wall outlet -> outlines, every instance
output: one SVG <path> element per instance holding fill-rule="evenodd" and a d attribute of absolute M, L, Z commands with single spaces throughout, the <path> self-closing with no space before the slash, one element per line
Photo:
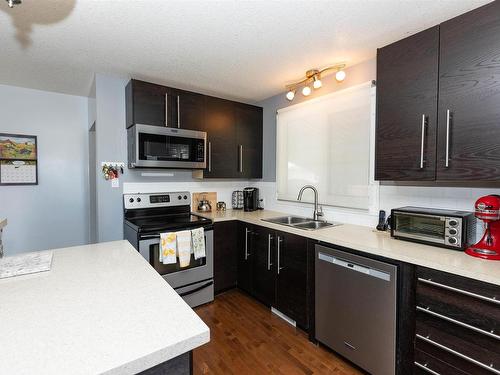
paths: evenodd
<path fill-rule="evenodd" d="M 259 201 L 259 206 L 260 208 L 264 208 L 265 206 L 265 198 L 260 198 Z"/>

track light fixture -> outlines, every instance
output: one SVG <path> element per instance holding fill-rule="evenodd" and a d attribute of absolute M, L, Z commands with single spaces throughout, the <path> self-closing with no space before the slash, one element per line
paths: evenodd
<path fill-rule="evenodd" d="M 287 90 L 286 97 L 290 102 L 295 98 L 295 94 L 298 87 L 304 85 L 302 89 L 302 94 L 305 96 L 309 96 L 312 92 L 311 86 L 311 82 L 314 89 L 318 89 L 322 87 L 321 75 L 326 71 L 331 70 L 337 70 L 335 77 L 338 82 L 342 82 L 346 76 L 344 69 L 346 65 L 344 64 L 338 64 L 329 66 L 320 70 L 316 69 L 312 69 L 307 71 L 305 77 L 301 80 L 292 84 L 287 85 L 286 88 Z"/>
<path fill-rule="evenodd" d="M 18 5 L 22 3 L 22 1 L 20 0 L 6 0 L 8 4 L 9 7 L 12 8 L 16 5 Z"/>

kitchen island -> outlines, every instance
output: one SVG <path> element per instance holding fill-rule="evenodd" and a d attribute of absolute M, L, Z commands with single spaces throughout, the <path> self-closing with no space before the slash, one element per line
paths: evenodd
<path fill-rule="evenodd" d="M 0 280 L 0 374 L 121 374 L 153 373 L 158 367 L 172 369 L 169 374 L 185 373 L 184 363 L 190 360 L 190 351 L 210 341 L 209 329 L 197 315 L 127 241 L 116 241 L 54 250 L 51 271 Z"/>

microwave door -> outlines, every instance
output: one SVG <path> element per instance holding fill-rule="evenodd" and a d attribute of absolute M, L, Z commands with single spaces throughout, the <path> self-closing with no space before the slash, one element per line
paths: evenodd
<path fill-rule="evenodd" d="M 430 215 L 422 215 L 412 214 L 408 215 L 398 212 L 394 218 L 394 235 L 405 238 L 408 238 L 441 244 L 445 244 L 446 228 L 446 221 L 445 217 L 442 217 Z"/>
<path fill-rule="evenodd" d="M 202 169 L 206 167 L 205 158 L 206 133 L 182 129 L 174 129 L 162 128 L 145 125 L 135 125 L 135 160 L 134 167 L 174 168 L 195 169 Z"/>

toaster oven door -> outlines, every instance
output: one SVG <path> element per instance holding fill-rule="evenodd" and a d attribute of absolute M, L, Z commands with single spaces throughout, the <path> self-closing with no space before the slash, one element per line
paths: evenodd
<path fill-rule="evenodd" d="M 404 238 L 412 239 L 440 244 L 445 244 L 446 232 L 446 218 L 442 216 L 411 213 L 394 212 L 392 222 L 392 226 L 393 236 Z"/>

